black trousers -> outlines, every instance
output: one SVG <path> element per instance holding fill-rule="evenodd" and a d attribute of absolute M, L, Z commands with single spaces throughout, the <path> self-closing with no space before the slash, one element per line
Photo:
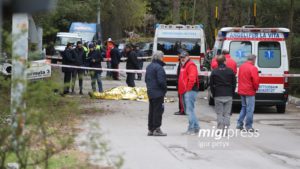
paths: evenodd
<path fill-rule="evenodd" d="M 143 62 L 142 61 L 140 62 L 139 63 L 140 70 L 144 69 L 143 68 Z M 141 79 L 142 77 L 142 73 L 137 73 L 138 79 Z"/>
<path fill-rule="evenodd" d="M 119 72 L 112 72 L 113 81 L 114 80 L 119 80 Z M 111 65 L 112 69 L 118 69 L 119 67 L 119 65 L 115 65 L 113 64 Z"/>
<path fill-rule="evenodd" d="M 135 81 L 134 83 L 135 77 L 135 73 L 127 73 L 127 77 L 126 82 L 129 87 L 135 87 Z"/>
<path fill-rule="evenodd" d="M 68 71 L 64 72 L 64 91 L 65 95 L 67 93 L 69 93 L 70 85 L 72 74 L 72 72 L 71 71 Z"/>
<path fill-rule="evenodd" d="M 77 75 L 78 75 L 79 81 L 79 87 L 81 92 L 83 88 L 83 82 L 84 70 L 82 69 L 77 69 L 73 71 L 72 74 L 72 91 L 74 91 L 75 85 L 77 79 Z"/>
<path fill-rule="evenodd" d="M 162 120 L 162 115 L 164 111 L 164 97 L 158 97 L 160 98 L 149 99 L 149 106 L 148 123 L 148 130 L 153 131 L 161 126 Z"/>

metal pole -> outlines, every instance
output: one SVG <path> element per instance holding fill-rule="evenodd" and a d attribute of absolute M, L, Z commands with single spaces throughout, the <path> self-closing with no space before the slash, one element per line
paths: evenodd
<path fill-rule="evenodd" d="M 216 4 L 215 9 L 215 32 L 214 33 L 216 39 L 218 32 L 218 30 L 217 32 L 218 26 L 218 7 Z"/>
<path fill-rule="evenodd" d="M 24 97 L 27 85 L 26 80 L 27 80 L 26 75 L 26 67 L 28 56 L 28 47 L 29 25 L 29 19 L 28 14 L 13 14 L 12 31 L 12 39 L 13 43 L 12 50 L 12 73 L 11 80 L 12 78 L 11 91 L 11 102 L 12 126 L 14 130 L 14 134 L 16 138 L 22 134 L 25 123 L 25 102 Z"/>
<path fill-rule="evenodd" d="M 253 24 L 256 25 L 256 21 L 257 11 L 257 5 L 256 0 L 254 0 L 253 7 Z"/>
<path fill-rule="evenodd" d="M 193 24 L 195 24 L 195 18 L 196 4 L 196 0 L 194 0 L 193 9 L 192 23 Z"/>
<path fill-rule="evenodd" d="M 98 34 L 98 40 L 102 40 L 101 31 L 101 4 L 100 0 L 98 0 L 98 4 L 97 17 L 97 22 L 98 28 L 97 32 Z"/>

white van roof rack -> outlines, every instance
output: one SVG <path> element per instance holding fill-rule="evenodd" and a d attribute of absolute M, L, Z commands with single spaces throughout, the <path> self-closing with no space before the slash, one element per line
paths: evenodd
<path fill-rule="evenodd" d="M 200 25 L 190 25 L 174 24 L 158 24 L 157 23 L 156 28 L 163 29 L 203 29 L 203 25 L 199 24 Z"/>
<path fill-rule="evenodd" d="M 291 31 L 287 28 L 261 28 L 253 27 L 249 28 L 248 26 L 250 25 L 246 25 L 242 27 L 227 27 L 221 28 L 220 32 L 267 32 L 265 33 L 271 32 L 284 33 L 288 33 Z"/>

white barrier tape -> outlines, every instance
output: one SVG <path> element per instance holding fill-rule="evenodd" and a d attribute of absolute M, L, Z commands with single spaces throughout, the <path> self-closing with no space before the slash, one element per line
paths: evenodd
<path fill-rule="evenodd" d="M 259 74 L 260 77 L 300 77 L 300 74 Z"/>
<path fill-rule="evenodd" d="M 138 60 L 145 59 L 151 59 L 153 57 L 150 56 L 146 56 L 148 57 L 137 57 Z M 120 59 L 123 61 L 127 60 L 126 56 L 124 59 L 124 57 Z"/>
<path fill-rule="evenodd" d="M 58 59 L 62 60 L 62 57 L 58 57 L 48 56 L 45 58 L 50 59 Z M 138 60 L 145 59 L 150 59 L 153 57 L 149 56 L 144 56 L 146 57 L 137 57 Z M 104 58 L 103 57 L 103 61 L 106 62 L 110 61 L 112 59 Z M 124 61 L 128 59 L 126 57 L 122 57 L 120 60 Z"/>
<path fill-rule="evenodd" d="M 51 66 L 56 67 L 74 68 L 78 69 L 93 70 L 111 71 L 112 72 L 119 72 L 134 73 L 144 73 L 147 71 L 145 70 L 137 70 L 121 69 L 116 69 L 100 68 L 94 68 L 90 67 L 76 66 L 68 65 L 54 64 L 50 64 Z"/>
<path fill-rule="evenodd" d="M 99 68 L 86 67 L 80 66 L 65 65 L 57 64 L 50 64 L 51 66 L 56 67 L 77 68 L 76 69 L 94 70 L 100 70 L 105 71 L 118 72 L 135 73 L 146 73 L 146 70 L 142 70 L 124 69 L 117 69 Z M 259 74 L 259 77 L 300 77 L 300 74 Z M 202 71 L 204 72 L 199 72 L 199 75 L 202 76 L 210 76 L 211 72 L 209 71 Z"/>
<path fill-rule="evenodd" d="M 300 74 L 259 74 L 259 77 L 300 77 Z M 199 72 L 199 75 L 204 76 L 210 76 L 211 72 L 207 71 L 202 71 L 204 72 Z"/>

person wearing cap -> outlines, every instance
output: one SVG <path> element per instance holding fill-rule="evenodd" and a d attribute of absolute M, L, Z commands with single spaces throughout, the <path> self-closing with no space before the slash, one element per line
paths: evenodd
<path fill-rule="evenodd" d="M 72 54 L 72 44 L 70 43 L 68 43 L 63 53 L 62 54 L 62 65 L 67 65 L 71 66 L 75 64 L 75 59 Z M 72 74 L 74 70 L 73 68 L 66 67 L 62 67 L 62 72 L 64 72 L 64 90 L 62 94 L 63 95 L 67 94 L 71 91 L 69 91 L 71 83 Z"/>
<path fill-rule="evenodd" d="M 180 73 L 178 83 L 178 91 L 181 96 L 182 94 L 183 100 L 183 104 L 185 113 L 188 115 L 188 121 L 189 123 L 187 131 L 183 134 L 191 135 L 194 135 L 198 133 L 200 128 L 197 117 L 195 113 L 195 103 L 198 91 L 199 91 L 199 83 L 198 72 L 196 64 L 192 61 L 191 61 L 189 57 L 189 53 L 185 51 L 184 51 L 180 53 L 180 59 L 182 66 L 180 70 Z"/>
<path fill-rule="evenodd" d="M 109 70 L 111 67 L 111 51 L 114 45 L 114 43 L 111 38 L 107 38 L 109 39 L 106 41 L 106 51 L 105 55 L 107 67 Z M 112 77 L 112 73 L 111 71 L 107 71 L 106 77 Z"/>
<path fill-rule="evenodd" d="M 90 50 L 88 55 L 88 59 L 90 67 L 97 68 L 102 68 L 101 63 L 102 59 L 101 54 L 97 49 L 96 51 L 94 44 L 90 44 L 89 46 L 89 50 Z M 98 90 L 99 92 L 103 92 L 102 82 L 101 80 L 101 76 L 102 70 L 91 70 L 90 73 L 92 82 L 91 83 L 93 92 L 96 92 L 96 80 L 98 85 Z"/>
<path fill-rule="evenodd" d="M 226 66 L 226 58 L 224 55 L 220 55 L 216 57 L 216 60 L 218 64 L 218 68 L 214 69 L 211 74 L 210 77 L 210 86 L 211 92 L 214 98 L 215 104 L 215 111 L 217 115 L 217 127 L 224 136 L 225 132 L 227 135 L 227 129 L 229 128 L 230 124 L 230 116 L 232 105 L 232 99 L 235 91 L 236 85 L 236 78 L 234 73 L 232 69 Z"/>
<path fill-rule="evenodd" d="M 135 47 L 131 44 L 127 44 L 125 48 L 125 56 L 127 57 L 126 68 L 126 69 L 135 70 L 139 70 L 139 66 L 136 52 L 132 49 Z M 135 87 L 135 81 L 134 83 L 135 77 L 135 73 L 127 73 L 127 77 L 126 82 L 129 87 Z"/>
<path fill-rule="evenodd" d="M 73 53 L 75 60 L 75 66 L 85 66 L 85 64 L 86 52 L 85 52 L 81 41 L 78 41 L 76 47 L 73 51 Z M 77 77 L 78 74 L 79 82 L 79 90 L 80 88 L 79 94 L 83 95 L 82 89 L 83 91 L 83 81 L 84 69 L 74 69 L 74 72 L 72 78 L 72 83 L 73 83 L 72 87 L 72 91 L 73 93 L 75 92 L 74 89 Z"/>
<path fill-rule="evenodd" d="M 145 80 L 147 88 L 147 92 L 149 100 L 149 104 L 148 125 L 148 136 L 166 136 L 167 134 L 162 132 L 160 128 L 162 123 L 162 115 L 164 111 L 164 98 L 167 91 L 166 73 L 163 67 L 165 64 L 163 60 L 164 53 L 161 51 L 157 51 L 153 54 L 152 58 L 152 62 L 147 66 L 146 71 Z"/>

